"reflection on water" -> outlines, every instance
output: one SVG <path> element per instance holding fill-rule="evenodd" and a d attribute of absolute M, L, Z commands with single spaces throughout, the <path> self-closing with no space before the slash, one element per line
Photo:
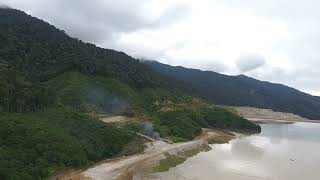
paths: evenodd
<path fill-rule="evenodd" d="M 167 172 L 154 174 L 150 179 L 177 180 L 175 179 L 202 180 L 210 180 L 214 179 L 223 180 L 303 180 L 320 180 L 320 124 L 308 123 L 296 123 L 294 124 L 263 124 L 261 134 L 244 137 L 232 141 L 228 144 L 218 145 L 213 145 L 213 150 L 208 152 L 201 153 L 194 157 L 190 158 L 183 164 L 171 169 Z"/>

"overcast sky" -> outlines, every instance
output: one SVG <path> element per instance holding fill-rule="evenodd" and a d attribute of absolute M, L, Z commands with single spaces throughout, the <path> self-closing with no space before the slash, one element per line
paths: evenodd
<path fill-rule="evenodd" d="M 285 84 L 314 95 L 320 95 L 320 1 L 313 0 L 196 0 L 67 0 L 0 0 L 5 5 L 25 11 L 34 16 L 45 20 L 59 28 L 65 30 L 70 36 L 94 43 L 99 46 L 123 51 L 134 57 L 151 59 L 172 65 L 178 65 L 206 70 L 210 70 L 231 75 L 245 74 L 261 80 Z"/>

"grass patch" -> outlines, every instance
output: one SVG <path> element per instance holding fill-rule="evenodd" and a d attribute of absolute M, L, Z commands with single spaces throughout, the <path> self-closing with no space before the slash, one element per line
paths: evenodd
<path fill-rule="evenodd" d="M 180 164 L 181 164 L 186 161 L 187 157 L 185 157 L 177 155 L 178 156 L 174 155 L 171 155 L 167 154 L 166 157 L 166 159 L 161 160 L 158 166 L 154 168 L 154 172 L 161 172 L 168 171 L 171 167 L 175 167 Z"/>
<path fill-rule="evenodd" d="M 229 134 L 219 134 L 219 135 L 208 139 L 208 143 L 211 144 L 223 144 L 227 143 L 233 139 L 234 139 L 234 136 L 233 136 Z"/>
<path fill-rule="evenodd" d="M 205 151 L 207 151 L 211 149 L 207 144 L 202 144 L 204 145 L 199 146 L 196 148 L 195 148 L 181 152 L 176 155 L 164 154 L 166 155 L 166 159 L 160 160 L 158 166 L 154 167 L 153 171 L 156 172 L 162 172 L 167 171 L 171 168 L 183 163 L 187 160 L 188 157 L 190 157 L 194 156 L 200 152 Z"/>
<path fill-rule="evenodd" d="M 168 138 L 174 143 L 176 143 L 185 142 L 189 140 L 180 137 L 174 136 L 169 136 Z"/>
<path fill-rule="evenodd" d="M 207 145 L 209 144 L 204 144 L 196 148 L 184 151 L 179 154 L 187 157 L 191 157 L 196 155 L 200 152 L 207 151 L 211 150 L 210 146 Z"/>

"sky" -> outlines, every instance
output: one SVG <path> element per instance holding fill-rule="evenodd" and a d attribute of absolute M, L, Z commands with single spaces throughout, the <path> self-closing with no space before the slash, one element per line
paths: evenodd
<path fill-rule="evenodd" d="M 14 8 L 22 10 L 33 16 L 40 18 L 61 29 L 71 36 L 101 47 L 123 51 L 136 58 L 154 60 L 171 65 L 208 70 L 230 75 L 244 74 L 262 80 L 284 84 L 314 95 L 320 96 L 320 20 L 320 1 L 314 0 L 195 0 L 83 0 L 0 0 L 0 4 L 4 4 Z"/>

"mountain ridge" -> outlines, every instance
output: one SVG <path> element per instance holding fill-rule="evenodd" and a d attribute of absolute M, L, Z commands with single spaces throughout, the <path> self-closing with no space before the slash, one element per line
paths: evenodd
<path fill-rule="evenodd" d="M 311 95 L 288 86 L 276 83 L 272 83 L 267 81 L 262 81 L 243 75 L 233 76 L 225 75 L 211 71 L 204 71 L 196 69 L 185 68 L 181 66 L 172 66 L 160 63 L 156 61 L 142 61 L 147 65 L 160 73 L 192 85 L 192 87 L 196 90 L 198 95 L 212 102 L 223 105 L 240 106 L 249 106 L 261 108 L 271 109 L 275 111 L 280 111 L 293 113 L 311 119 L 320 119 L 320 97 Z"/>

